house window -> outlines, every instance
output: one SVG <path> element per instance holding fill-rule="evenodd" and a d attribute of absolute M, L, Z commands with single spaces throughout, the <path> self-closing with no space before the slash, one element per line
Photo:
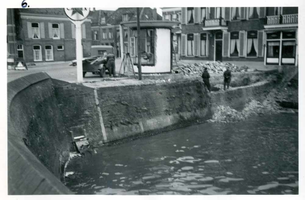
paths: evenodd
<path fill-rule="evenodd" d="M 40 34 L 39 23 L 32 23 L 32 38 L 35 39 L 40 39 Z"/>
<path fill-rule="evenodd" d="M 105 39 L 106 39 L 106 35 L 105 31 L 102 31 L 102 38 Z"/>
<path fill-rule="evenodd" d="M 177 19 L 180 23 L 181 21 L 181 13 L 178 13 L 177 15 Z"/>
<path fill-rule="evenodd" d="M 202 33 L 200 36 L 200 55 L 203 56 L 207 56 L 207 35 L 206 33 Z"/>
<path fill-rule="evenodd" d="M 220 7 L 216 7 L 216 19 L 219 19 L 221 16 L 221 8 Z"/>
<path fill-rule="evenodd" d="M 239 32 L 231 32 L 230 45 L 230 56 L 238 56 L 239 54 L 240 47 L 239 36 Z"/>
<path fill-rule="evenodd" d="M 98 31 L 94 31 L 93 34 L 93 40 L 98 40 Z"/>
<path fill-rule="evenodd" d="M 203 7 L 201 9 L 201 21 L 203 22 L 206 18 L 206 9 L 207 8 Z"/>
<path fill-rule="evenodd" d="M 122 18 L 123 22 L 125 22 L 129 20 L 128 14 L 126 14 L 122 15 L 123 20 Z"/>
<path fill-rule="evenodd" d="M 42 56 L 41 47 L 39 46 L 33 46 L 33 55 L 34 61 L 42 61 Z"/>
<path fill-rule="evenodd" d="M 53 48 L 50 44 L 49 46 L 45 46 L 45 51 L 46 61 L 53 61 L 54 60 L 53 55 Z"/>
<path fill-rule="evenodd" d="M 17 45 L 17 50 L 18 58 L 23 58 L 23 45 Z"/>
<path fill-rule="evenodd" d="M 101 20 L 101 24 L 105 24 L 106 22 L 106 21 L 105 17 L 102 17 Z"/>
<path fill-rule="evenodd" d="M 192 34 L 188 34 L 187 37 L 187 55 L 190 56 L 194 56 L 194 35 Z"/>
<path fill-rule="evenodd" d="M 175 21 L 177 21 L 177 14 L 174 13 L 172 16 L 172 20 Z"/>
<path fill-rule="evenodd" d="M 267 52 L 267 57 L 270 58 L 279 58 L 280 44 L 280 42 L 278 41 L 271 41 L 273 42 L 269 41 L 271 42 L 267 42 L 267 47 L 268 51 Z"/>
<path fill-rule="evenodd" d="M 235 20 L 242 18 L 241 17 L 241 12 L 240 14 L 241 9 L 238 7 L 233 7 L 232 10 L 232 19 Z"/>
<path fill-rule="evenodd" d="M 53 39 L 60 39 L 60 35 L 59 24 L 52 24 L 52 35 Z"/>
<path fill-rule="evenodd" d="M 250 31 L 248 32 L 247 33 L 247 56 L 251 57 L 252 56 L 257 56 L 258 48 L 258 40 L 257 31 Z"/>
<path fill-rule="evenodd" d="M 111 30 L 112 32 L 111 28 L 108 33 L 109 39 L 112 39 L 112 34 Z"/>
<path fill-rule="evenodd" d="M 296 42 L 294 41 L 283 41 L 282 44 L 282 58 L 295 58 L 296 56 L 296 50 L 295 45 L 296 47 Z"/>
<path fill-rule="evenodd" d="M 187 8 L 187 19 L 188 23 L 194 23 L 194 8 Z"/>
<path fill-rule="evenodd" d="M 57 48 L 57 50 L 64 50 L 64 46 L 62 45 L 58 45 Z"/>
<path fill-rule="evenodd" d="M 250 7 L 249 10 L 248 15 L 249 13 L 248 17 L 249 15 L 249 19 L 258 19 L 259 17 L 259 7 Z"/>

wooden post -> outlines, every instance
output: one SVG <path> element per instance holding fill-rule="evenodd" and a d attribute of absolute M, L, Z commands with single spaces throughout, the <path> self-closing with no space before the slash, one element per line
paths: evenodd
<path fill-rule="evenodd" d="M 142 80 L 142 76 L 141 63 L 141 59 L 140 44 L 140 15 L 139 8 L 137 8 L 137 41 L 138 57 L 138 70 L 139 80 Z"/>

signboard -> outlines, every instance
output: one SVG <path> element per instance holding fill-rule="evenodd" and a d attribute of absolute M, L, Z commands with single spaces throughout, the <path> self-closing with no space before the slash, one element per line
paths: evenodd
<path fill-rule="evenodd" d="M 67 16 L 69 18 L 74 21 L 81 21 L 87 18 L 89 14 L 89 9 L 87 8 L 64 8 L 65 13 Z"/>

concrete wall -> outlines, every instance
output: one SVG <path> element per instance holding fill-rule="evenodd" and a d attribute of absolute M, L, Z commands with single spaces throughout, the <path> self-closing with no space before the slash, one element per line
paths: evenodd
<path fill-rule="evenodd" d="M 8 194 L 66 194 L 71 192 L 59 181 L 63 172 L 63 167 L 68 158 L 71 145 L 71 135 L 84 135 L 88 137 L 90 142 L 93 147 L 109 142 L 131 137 L 137 137 L 145 134 L 165 131 L 187 125 L 198 119 L 203 120 L 211 118 L 213 109 L 218 105 L 228 105 L 236 109 L 241 109 L 249 100 L 263 98 L 272 87 L 272 83 L 260 83 L 254 87 L 249 86 L 231 89 L 227 92 L 218 92 L 208 95 L 206 89 L 201 81 L 195 80 L 172 82 L 167 82 L 159 84 L 101 88 L 92 88 L 51 79 L 46 73 L 38 73 L 21 78 L 8 84 Z M 233 82 L 244 77 L 236 75 Z M 217 78 L 212 82 L 217 82 Z"/>
<path fill-rule="evenodd" d="M 55 97 L 51 79 L 46 73 L 38 73 L 18 79 L 8 84 L 8 194 L 37 194 L 41 193 L 46 194 L 66 194 L 70 192 L 59 180 L 63 173 L 64 165 L 68 158 L 71 144 L 71 138 L 63 123 L 62 115 Z"/>

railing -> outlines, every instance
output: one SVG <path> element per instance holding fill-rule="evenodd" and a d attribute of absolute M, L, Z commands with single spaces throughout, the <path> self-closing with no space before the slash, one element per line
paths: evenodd
<path fill-rule="evenodd" d="M 224 19 L 222 18 L 220 19 L 206 19 L 204 22 L 204 26 L 207 27 L 221 26 L 225 26 L 227 25 Z"/>
<path fill-rule="evenodd" d="M 298 14 L 288 14 L 290 15 L 285 15 L 281 16 L 283 17 L 282 23 L 285 24 L 297 24 L 298 22 Z"/>
<path fill-rule="evenodd" d="M 267 16 L 267 25 L 271 25 L 284 24 L 297 24 L 298 22 L 298 14 L 286 14 L 288 15 L 283 15 L 279 16 L 281 15 L 273 16 Z"/>
<path fill-rule="evenodd" d="M 276 15 L 278 16 L 267 16 L 267 25 L 271 25 L 280 24 L 280 16 Z"/>

